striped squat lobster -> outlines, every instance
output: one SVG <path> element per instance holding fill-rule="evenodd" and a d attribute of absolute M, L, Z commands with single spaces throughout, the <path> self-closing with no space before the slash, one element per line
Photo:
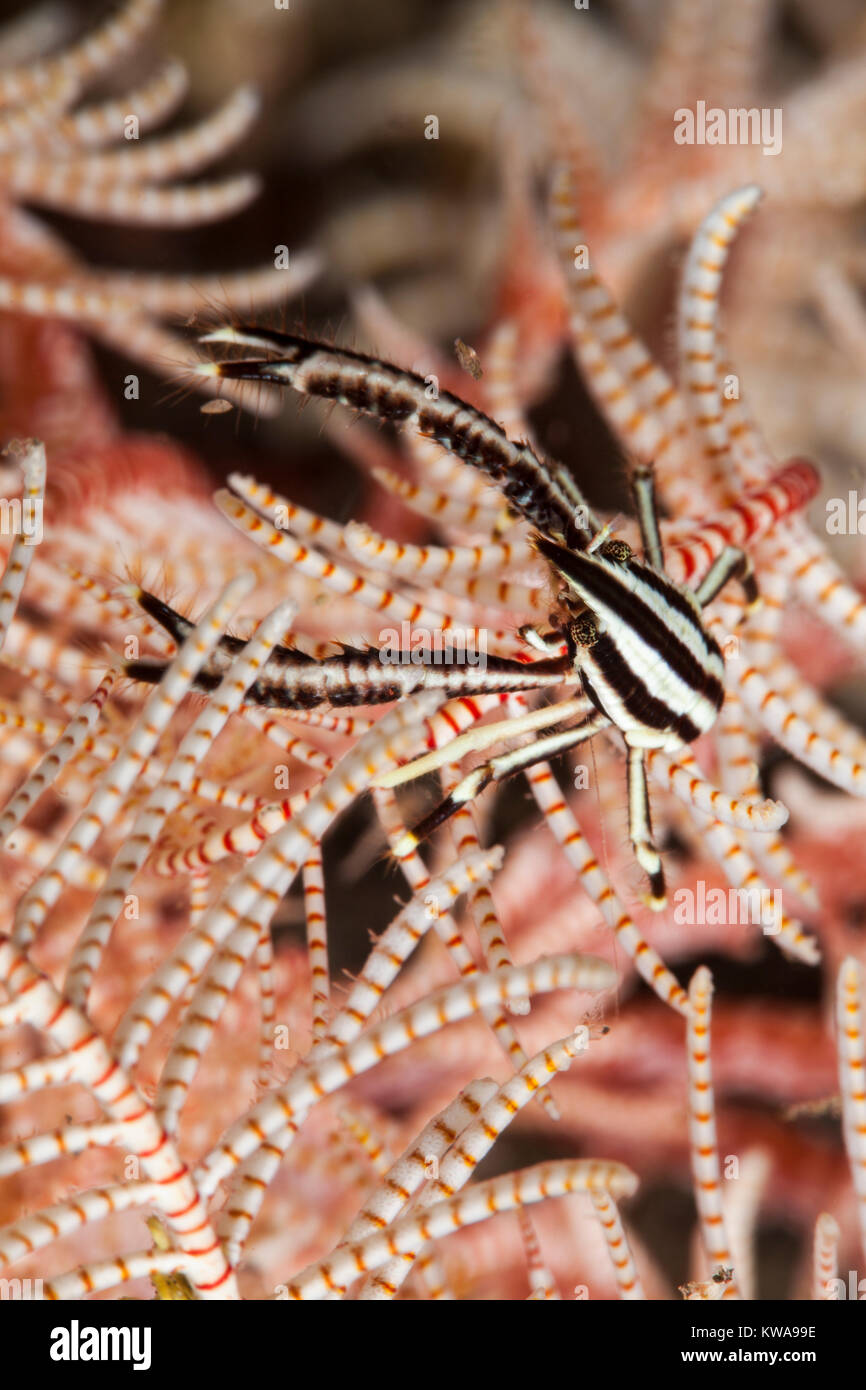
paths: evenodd
<path fill-rule="evenodd" d="M 257 327 L 222 327 L 201 340 L 257 351 L 260 357 L 201 363 L 197 372 L 209 377 L 272 383 L 349 406 L 371 416 L 416 431 L 482 471 L 500 489 L 509 509 L 532 527 L 531 546 L 546 562 L 557 590 L 548 630 L 520 628 L 525 645 L 541 654 L 538 660 L 488 656 L 484 662 L 404 663 L 375 648 L 344 647 L 338 655 L 317 659 L 295 648 L 278 647 L 246 694 L 252 704 L 304 710 L 318 705 L 361 706 L 392 701 L 422 688 L 441 690 L 444 698 L 580 686 L 580 694 L 463 734 L 455 743 L 379 776 L 378 785 L 392 787 L 504 739 L 538 734 L 528 743 L 488 759 L 465 776 L 439 805 L 403 838 L 400 849 L 415 845 L 488 785 L 569 750 L 611 725 L 622 733 L 627 751 L 629 832 L 636 859 L 649 878 L 651 907 L 665 906 L 664 874 L 652 831 L 645 765 L 648 750 L 676 752 L 712 728 L 724 699 L 723 654 L 701 613 L 731 579 L 740 581 L 749 608 L 759 600 L 750 562 L 741 545 L 728 543 L 721 523 L 712 528 L 723 542 L 694 590 L 665 570 L 651 467 L 633 467 L 631 481 L 643 551 L 641 558 L 596 519 L 569 473 L 522 442 L 512 442 L 494 420 L 447 391 L 431 396 L 423 377 L 363 354 Z M 817 490 L 817 474 L 810 464 L 796 459 L 732 508 L 743 541 L 808 502 Z M 196 688 L 211 692 L 244 642 L 227 636 L 196 678 Z M 155 596 L 138 590 L 139 605 L 179 642 L 193 626 Z M 150 683 L 161 680 L 165 662 L 136 660 L 124 663 L 127 675 Z M 690 547 L 687 542 L 675 548 L 685 572 L 690 568 Z"/>

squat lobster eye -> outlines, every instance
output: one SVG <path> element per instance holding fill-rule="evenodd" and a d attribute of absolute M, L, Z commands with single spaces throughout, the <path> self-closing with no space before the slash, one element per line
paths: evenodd
<path fill-rule="evenodd" d="M 599 633 L 596 621 L 590 614 L 586 614 L 574 622 L 569 629 L 575 645 L 582 648 L 592 647 L 598 641 Z"/>
<path fill-rule="evenodd" d="M 599 548 L 598 554 L 604 558 L 615 563 L 625 564 L 632 557 L 633 551 L 627 542 L 620 540 L 609 540 Z"/>

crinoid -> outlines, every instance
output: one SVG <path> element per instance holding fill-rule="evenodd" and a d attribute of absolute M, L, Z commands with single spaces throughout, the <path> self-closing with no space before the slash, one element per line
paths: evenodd
<path fill-rule="evenodd" d="M 23 203 L 125 226 L 191 227 L 229 217 L 249 203 L 259 189 L 256 177 L 245 173 L 212 182 L 178 183 L 225 154 L 244 137 L 259 109 L 253 88 L 239 88 L 208 118 L 166 138 L 139 143 L 139 137 L 168 117 L 182 100 L 187 86 L 183 65 L 172 60 L 136 89 L 100 102 L 78 106 L 83 93 L 131 51 L 159 15 L 162 0 L 129 0 L 101 27 L 57 55 L 0 71 L 0 309 L 74 322 L 127 357 L 169 376 L 193 360 L 183 337 L 159 321 L 186 318 L 216 301 L 245 309 L 281 301 L 303 288 L 318 270 L 317 256 L 299 252 L 289 263 L 287 252 L 261 268 L 221 275 L 191 276 L 110 271 L 84 266 L 54 233 L 17 205 Z"/>
<path fill-rule="evenodd" d="M 67 614 L 49 671 L 18 645 L 16 673 L 38 671 L 29 699 L 7 710 L 2 730 L 20 768 L 0 816 L 2 844 L 28 878 L 0 937 L 1 1100 L 13 1102 L 0 1169 L 14 1183 L 0 1260 L 64 1298 L 144 1279 L 202 1297 L 395 1298 L 411 1275 L 415 1296 L 557 1297 L 562 1281 L 595 1297 L 663 1297 L 667 1283 L 618 1203 L 665 1171 L 691 1169 L 702 1254 L 688 1297 L 753 1295 L 752 1239 L 761 1202 L 778 1202 L 815 1236 L 811 1280 L 822 1297 L 864 1211 L 862 967 L 832 937 L 844 1144 L 821 1156 L 765 1107 L 758 1116 L 730 1100 L 751 1065 L 776 1106 L 826 1097 L 835 1087 L 829 1040 L 792 1004 L 756 1015 L 722 997 L 711 1023 L 712 974 L 701 963 L 685 989 L 668 962 L 753 951 L 767 935 L 805 976 L 817 960 L 822 923 L 815 891 L 781 829 L 785 810 L 761 796 L 758 766 L 767 736 L 849 796 L 865 795 L 863 739 L 809 684 L 788 656 L 784 585 L 856 645 L 865 625 L 859 597 L 831 567 L 802 515 L 817 483 L 809 463 L 775 461 L 745 414 L 718 337 L 717 300 L 727 246 L 758 195 L 752 186 L 726 197 L 698 229 L 686 266 L 679 315 L 680 377 L 676 386 L 631 332 L 589 260 L 565 175 L 555 180 L 552 221 L 563 265 L 561 295 L 576 357 L 630 461 L 637 523 L 596 516 L 564 466 L 549 461 L 531 438 L 514 323 L 500 321 L 476 353 L 484 374 L 453 393 L 447 363 L 427 378 L 360 354 L 255 327 L 216 330 L 209 342 L 255 350 L 257 356 L 201 364 L 211 382 L 266 379 L 393 423 L 399 443 L 349 430 L 385 488 L 443 529 L 443 544 L 415 545 L 321 516 L 236 473 L 216 502 L 232 528 L 218 529 L 203 503 L 184 510 L 173 577 L 179 604 L 206 590 L 197 622 L 152 593 L 66 576 L 70 614 L 93 613 L 117 662 L 94 685 Z M 369 792 L 377 825 L 411 891 L 354 979 L 338 988 L 329 970 L 329 832 Z M 530 1101 L 533 1124 L 604 1158 L 568 1157 L 471 1183 L 474 1170 Z M 502 847 L 485 848 L 486 785 L 522 769 L 559 855 L 526 825 Z M 681 915 L 681 893 L 714 874 L 763 909 L 741 920 Z M 23 534 L 11 550 L 0 616 L 8 626 L 26 575 L 37 613 L 56 552 L 47 531 L 44 558 L 28 556 Z M 432 838 L 429 864 L 402 802 L 423 769 L 443 775 L 444 795 L 421 831 L 448 824 L 456 855 Z M 674 912 L 630 910 L 635 864 L 617 835 L 622 806 L 631 809 L 631 843 L 660 908 L 664 858 Z M 725 1088 L 725 1142 L 739 1158 L 740 1183 L 725 1183 L 716 1134 L 714 1086 Z M 278 917 L 300 876 L 306 945 L 280 939 Z M 77 1083 L 72 1117 L 52 1129 L 45 1087 Z M 575 1192 L 594 1219 L 548 1218 L 549 1200 Z M 593 733 L 595 785 L 573 797 L 589 781 L 567 759 Z M 25 455 L 25 489 L 40 496 L 44 463 L 35 445 Z M 144 516 L 153 545 L 168 516 L 155 496 Z M 160 1240 L 142 1245 L 143 1215 L 159 1216 Z M 250 636 L 228 631 L 248 604 L 256 625 Z M 505 1054 L 505 1081 L 480 1080 Z M 650 833 L 642 763 L 654 788 Z M 496 742 L 536 738 L 489 758 Z M 518 1224 L 496 1214 L 533 1205 Z M 787 905 L 809 912 L 816 940 Z M 603 1021 L 614 987 L 620 1011 Z M 35 701 L 60 707 L 50 723 Z"/>

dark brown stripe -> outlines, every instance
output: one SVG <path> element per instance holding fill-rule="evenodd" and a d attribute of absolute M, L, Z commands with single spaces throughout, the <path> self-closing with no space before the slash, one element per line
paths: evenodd
<path fill-rule="evenodd" d="M 610 634 L 603 634 L 591 650 L 590 657 L 597 665 L 604 678 L 612 687 L 635 720 L 651 729 L 675 731 L 684 743 L 692 743 L 702 732 L 688 716 L 671 709 L 666 703 L 650 693 L 646 686 L 623 659 Z M 591 683 L 584 676 L 584 685 L 590 698 L 597 707 L 607 713 Z"/>
<path fill-rule="evenodd" d="M 136 595 L 136 601 L 139 607 L 152 618 L 178 642 L 182 642 L 192 631 L 195 624 L 178 613 L 172 608 L 154 595 L 141 589 Z"/>
<path fill-rule="evenodd" d="M 622 622 L 632 628 L 657 654 L 681 680 L 697 693 L 704 695 L 720 707 L 724 692 L 720 681 L 690 651 L 641 598 L 613 573 L 590 557 L 567 550 L 548 541 L 538 541 L 538 549 L 565 577 L 571 577 L 589 593 L 589 607 L 593 597 L 606 604 Z M 708 655 L 722 654 L 684 598 L 659 576 L 653 575 L 652 585 L 673 608 L 684 616 L 703 643 Z M 638 578 L 645 578 L 642 566 Z"/>
<path fill-rule="evenodd" d="M 693 607 L 689 604 L 688 600 L 670 580 L 633 558 L 626 566 L 638 579 L 656 592 L 685 618 L 706 638 L 706 634 Z"/>

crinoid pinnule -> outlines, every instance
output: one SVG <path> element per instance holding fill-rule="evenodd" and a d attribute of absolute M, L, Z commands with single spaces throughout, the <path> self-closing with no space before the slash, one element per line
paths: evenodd
<path fill-rule="evenodd" d="M 304 288 L 319 270 L 319 258 L 311 252 L 276 255 L 271 262 L 255 269 L 210 275 L 140 274 L 87 267 L 57 236 L 20 205 L 35 206 L 120 225 L 183 229 L 228 218 L 255 198 L 260 183 L 254 175 L 240 174 L 209 182 L 183 182 L 234 148 L 243 138 L 258 113 L 258 98 L 250 86 L 233 91 L 216 112 L 171 136 L 140 141 L 140 136 L 169 116 L 185 94 L 186 75 L 182 65 L 171 60 L 134 90 L 105 100 L 80 105 L 86 89 L 132 51 L 159 16 L 162 0 L 128 0 L 100 27 L 49 59 L 34 59 L 0 73 L 0 309 L 77 323 L 119 352 L 171 377 L 195 361 L 185 338 L 162 320 L 183 320 L 214 305 L 251 309 L 286 300 Z M 256 407 L 266 411 L 269 401 L 264 396 Z"/>

